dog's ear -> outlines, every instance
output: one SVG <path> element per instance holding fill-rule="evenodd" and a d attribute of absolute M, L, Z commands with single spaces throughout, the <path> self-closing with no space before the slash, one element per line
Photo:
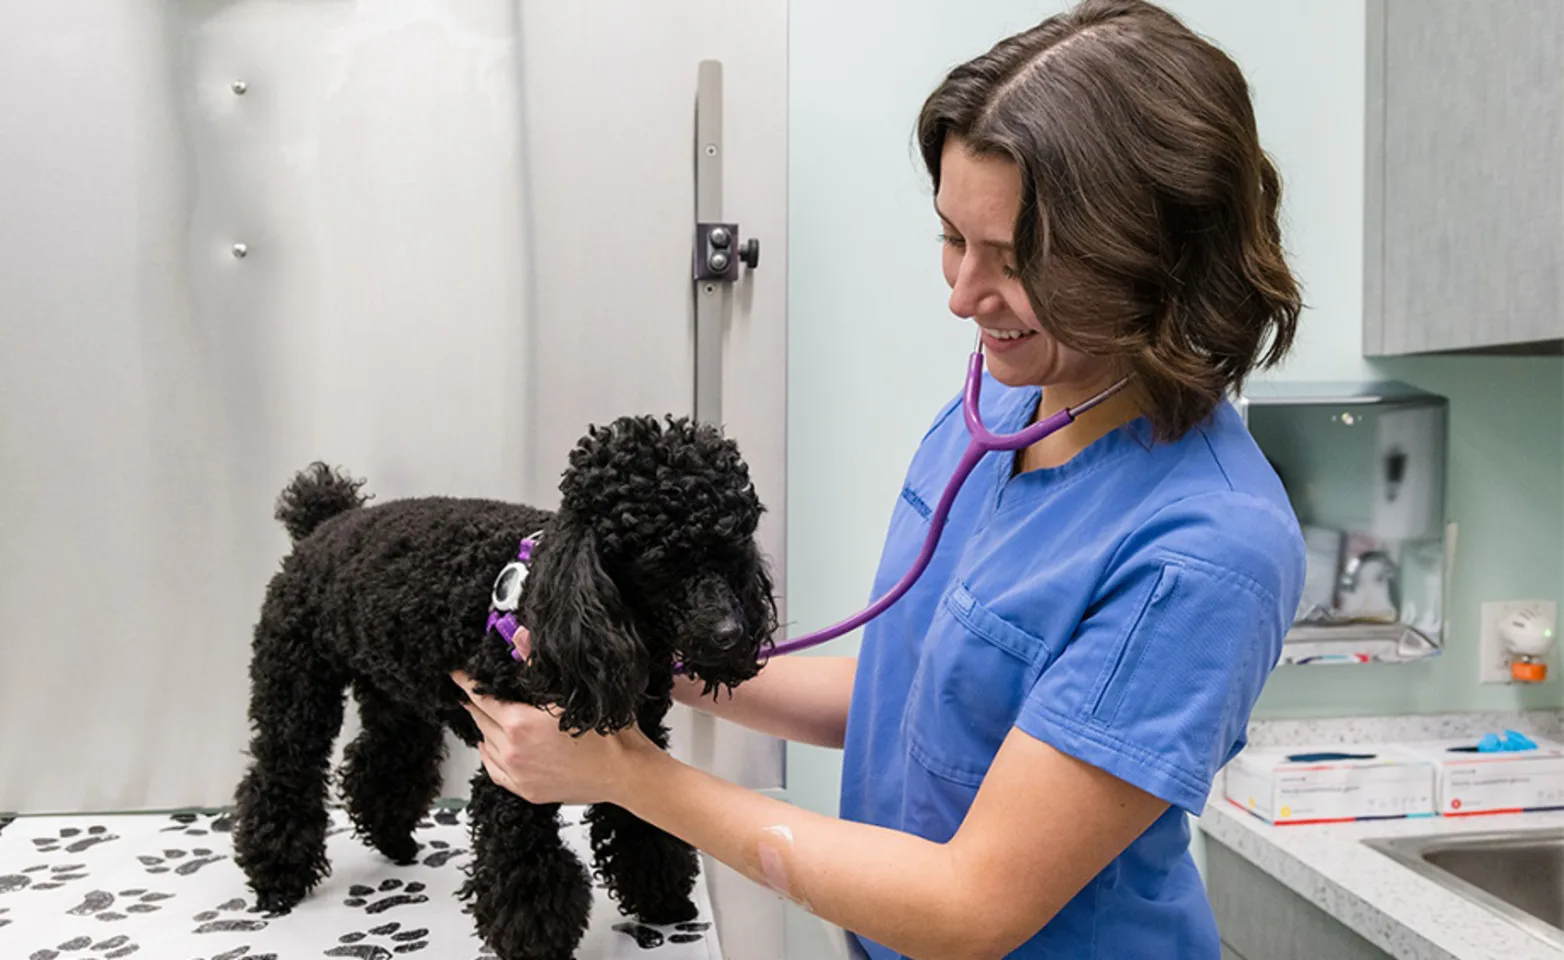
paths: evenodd
<path fill-rule="evenodd" d="M 565 520 L 554 527 L 540 544 L 528 580 L 524 613 L 532 644 L 524 677 L 536 702 L 554 704 L 562 710 L 561 729 L 606 733 L 633 725 L 648 682 L 648 654 L 635 630 L 627 607 L 598 557 L 596 538 L 580 524 Z"/>

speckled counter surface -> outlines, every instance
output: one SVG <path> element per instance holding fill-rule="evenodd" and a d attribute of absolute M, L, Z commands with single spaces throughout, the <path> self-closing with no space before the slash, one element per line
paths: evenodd
<path fill-rule="evenodd" d="M 1394 957 L 1421 960 L 1564 960 L 1564 952 L 1476 903 L 1420 875 L 1363 843 L 1363 839 L 1564 828 L 1564 812 L 1273 827 L 1226 802 L 1218 785 L 1200 820 L 1200 830 L 1212 841 L 1223 844 Z M 1477 737 L 1486 732 L 1514 728 L 1530 735 L 1564 739 L 1564 716 L 1555 710 L 1516 713 L 1258 722 L 1251 727 L 1250 742 L 1257 745 L 1295 745 Z"/>

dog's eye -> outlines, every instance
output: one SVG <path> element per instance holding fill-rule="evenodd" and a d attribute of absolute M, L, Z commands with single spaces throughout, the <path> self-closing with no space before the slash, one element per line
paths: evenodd
<path fill-rule="evenodd" d="M 509 612 L 517 609 L 527 571 L 526 567 L 518 561 L 508 564 L 499 574 L 492 588 L 491 604 L 494 609 Z"/>

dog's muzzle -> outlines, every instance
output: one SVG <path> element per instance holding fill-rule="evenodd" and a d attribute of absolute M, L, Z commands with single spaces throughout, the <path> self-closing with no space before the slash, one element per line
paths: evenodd
<path fill-rule="evenodd" d="M 729 616 L 718 622 L 712 629 L 712 643 L 715 648 L 722 651 L 730 651 L 744 640 L 746 631 L 744 625 L 737 617 Z"/>

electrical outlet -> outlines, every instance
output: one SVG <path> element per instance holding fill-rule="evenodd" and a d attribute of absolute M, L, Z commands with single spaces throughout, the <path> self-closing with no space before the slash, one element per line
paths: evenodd
<path fill-rule="evenodd" d="M 1517 612 L 1530 609 L 1544 616 L 1550 624 L 1556 622 L 1556 603 L 1552 601 L 1533 600 L 1483 602 L 1481 609 L 1481 627 L 1479 657 L 1479 682 L 1483 684 L 1505 684 L 1513 682 L 1510 671 L 1511 657 L 1499 630 L 1499 624 L 1507 617 Z M 1545 658 L 1551 664 L 1554 657 L 1551 649 Z"/>

